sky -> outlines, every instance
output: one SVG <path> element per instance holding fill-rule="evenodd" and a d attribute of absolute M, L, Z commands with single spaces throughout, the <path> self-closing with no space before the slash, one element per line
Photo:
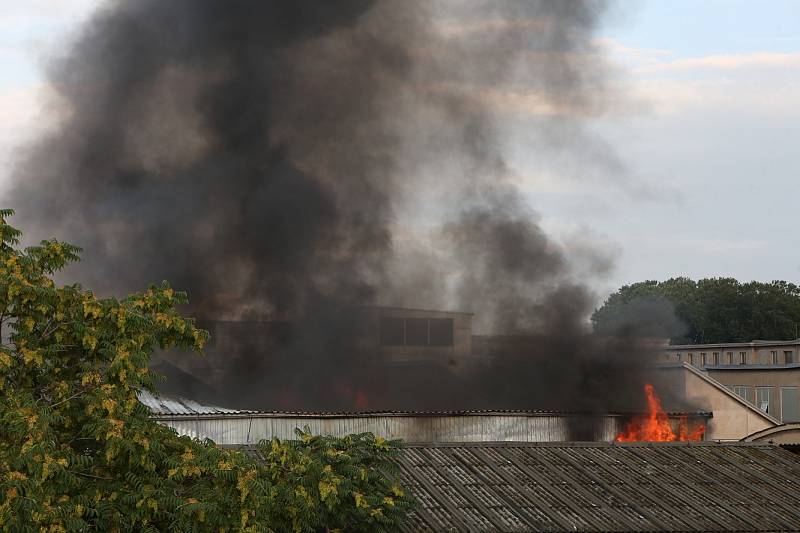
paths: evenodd
<path fill-rule="evenodd" d="M 509 148 L 509 162 L 545 228 L 577 256 L 583 243 L 599 246 L 615 257 L 615 267 L 603 280 L 593 280 L 602 295 L 625 283 L 678 276 L 701 277 L 730 276 L 745 281 L 782 279 L 800 284 L 799 240 L 800 166 L 800 1 L 623 0 L 615 3 L 597 37 L 618 72 L 608 89 L 624 96 L 625 105 L 611 107 L 591 120 L 588 129 L 605 143 L 586 148 L 597 152 L 598 165 L 616 178 L 597 180 L 584 178 L 592 169 L 550 174 L 541 171 L 525 149 L 526 127 L 531 127 L 523 113 L 509 124 L 515 140 Z M 66 40 L 98 4 L 98 0 L 0 0 L 0 201 L 16 156 L 30 138 L 48 126 L 43 66 L 48 58 L 57 57 Z"/>

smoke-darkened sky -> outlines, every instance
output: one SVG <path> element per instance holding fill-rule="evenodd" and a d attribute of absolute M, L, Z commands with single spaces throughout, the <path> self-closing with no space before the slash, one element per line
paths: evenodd
<path fill-rule="evenodd" d="M 793 198 L 799 193 L 796 177 L 800 164 L 796 153 L 798 93 L 792 89 L 800 76 L 800 43 L 795 31 L 800 15 L 795 2 L 771 2 L 768 10 L 752 2 L 696 3 L 698 2 L 619 2 L 596 35 L 609 49 L 611 59 L 626 70 L 619 83 L 636 97 L 638 105 L 608 110 L 592 119 L 592 127 L 601 130 L 621 161 L 619 186 L 594 185 L 578 178 L 594 169 L 557 167 L 544 173 L 538 160 L 532 160 L 525 135 L 537 113 L 536 101 L 519 96 L 495 100 L 498 106 L 514 110 L 507 128 L 516 131 L 508 164 L 524 181 L 524 191 L 534 202 L 548 233 L 579 251 L 586 242 L 604 241 L 619 257 L 608 278 L 595 280 L 599 288 L 612 288 L 624 282 L 678 275 L 694 276 L 730 275 L 743 279 L 797 279 L 799 265 L 791 251 L 795 242 Z M 5 6 L 0 15 L 0 181 L 5 185 L 20 144 L 46 123 L 41 104 L 48 91 L 42 75 L 43 59 L 61 53 L 64 40 L 100 2 L 93 0 L 34 0 Z M 614 167 L 598 170 L 613 174 Z"/>
<path fill-rule="evenodd" d="M 580 250 L 583 233 L 590 231 L 620 254 L 615 269 L 601 287 L 613 288 L 624 282 L 681 275 L 694 276 L 730 275 L 743 279 L 798 279 L 800 265 L 792 252 L 795 243 L 793 198 L 800 192 L 796 178 L 800 167 L 794 141 L 798 136 L 798 92 L 792 89 L 800 78 L 800 40 L 795 30 L 800 19 L 800 10 L 795 2 L 771 2 L 768 10 L 752 2 L 649 2 L 620 2 L 597 36 L 606 40 L 613 60 L 627 69 L 627 86 L 640 99 L 639 106 L 597 117 L 596 127 L 605 129 L 631 174 L 659 184 L 666 197 L 632 201 L 626 191 L 601 186 L 592 188 L 579 181 L 565 182 L 560 175 L 535 175 L 523 141 L 513 147 L 517 155 L 509 162 L 526 180 L 525 192 L 535 198 L 544 226 Z M 47 93 L 42 74 L 42 59 L 59 53 L 62 42 L 100 2 L 96 0 L 35 0 L 4 5 L 0 17 L 0 183 L 5 185 L 17 146 L 42 124 L 41 101 Z M 527 128 L 525 100 L 516 100 L 517 129 Z"/>
<path fill-rule="evenodd" d="M 606 28 L 629 23 L 625 9 L 602 1 L 494 0 L 429 1 L 343 0 L 334 4 L 287 0 L 255 1 L 143 0 L 134 3 L 108 2 L 92 13 L 45 63 L 48 104 L 35 133 L 16 154 L 6 196 L 30 238 L 55 236 L 85 247 L 85 260 L 63 274 L 106 294 L 123 294 L 164 278 L 191 296 L 187 312 L 206 320 L 291 321 L 293 330 L 267 348 L 237 335 L 219 351 L 225 358 L 229 391 L 255 391 L 230 401 L 270 408 L 291 392 L 314 390 L 301 403 L 317 408 L 349 404 L 336 389 L 400 375 L 362 365 L 372 354 L 360 343 L 364 306 L 388 305 L 472 311 L 476 333 L 506 335 L 504 355 L 456 385 L 420 392 L 424 372 L 408 375 L 407 393 L 384 398 L 381 407 L 402 408 L 412 400 L 427 408 L 469 406 L 570 409 L 626 409 L 639 400 L 645 348 L 631 341 L 673 325 L 666 309 L 652 309 L 633 315 L 609 336 L 590 335 L 586 321 L 604 286 L 614 280 L 627 256 L 603 229 L 613 205 L 676 207 L 688 202 L 678 182 L 665 173 L 642 174 L 629 158 L 636 143 L 624 143 L 624 121 L 661 112 L 658 99 L 648 99 L 635 75 L 653 77 L 702 65 L 735 69 L 742 62 L 786 65 L 786 55 L 675 61 L 656 50 L 635 51 L 602 35 Z M 648 225 L 629 224 L 628 234 Z"/>
<path fill-rule="evenodd" d="M 338 391 L 401 375 L 385 367 L 365 342 L 363 308 L 380 305 L 473 311 L 473 333 L 507 335 L 500 354 L 481 368 L 464 368 L 463 382 L 423 390 L 425 371 L 410 372 L 400 393 L 373 399 L 373 408 L 447 408 L 484 407 L 624 410 L 637 404 L 646 354 L 634 340 L 663 322 L 661 314 L 642 314 L 621 325 L 612 338 L 591 335 L 586 321 L 597 296 L 590 281 L 609 275 L 616 258 L 603 243 L 586 237 L 579 248 L 552 238 L 524 190 L 526 178 L 510 164 L 519 104 L 530 123 L 523 140 L 538 173 L 578 171 L 585 186 L 640 189 L 615 151 L 590 125 L 593 119 L 628 104 L 628 94 L 616 89 L 620 74 L 597 35 L 608 13 L 606 1 L 495 0 L 431 1 L 349 0 L 332 3 L 291 0 L 255 1 L 143 0 L 103 4 L 47 64 L 47 81 L 54 94 L 46 129 L 24 148 L 13 171 L 7 199 L 19 212 L 18 223 L 37 239 L 53 235 L 84 247 L 85 258 L 62 274 L 107 295 L 122 295 L 164 278 L 191 296 L 186 311 L 202 319 L 289 322 L 292 329 L 266 343 L 251 343 L 249 335 L 235 335 L 215 348 L 225 375 L 219 386 L 230 402 L 268 408 L 303 390 L 286 408 L 330 408 L 349 405 L 353 398 Z"/>

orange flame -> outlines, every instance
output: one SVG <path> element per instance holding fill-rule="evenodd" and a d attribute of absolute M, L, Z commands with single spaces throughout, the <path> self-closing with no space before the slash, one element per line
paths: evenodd
<path fill-rule="evenodd" d="M 691 429 L 686 416 L 680 416 L 677 435 L 673 429 L 668 415 L 663 410 L 661 402 L 652 385 L 648 383 L 644 388 L 648 403 L 648 414 L 633 418 L 628 424 L 625 431 L 616 436 L 615 441 L 619 442 L 642 441 L 698 441 L 702 440 L 706 429 L 704 424 L 699 424 Z"/>

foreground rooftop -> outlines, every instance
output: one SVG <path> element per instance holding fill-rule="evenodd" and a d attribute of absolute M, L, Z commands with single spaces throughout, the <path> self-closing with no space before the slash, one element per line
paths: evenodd
<path fill-rule="evenodd" d="M 399 460 L 400 476 L 420 504 L 403 527 L 407 532 L 479 531 L 492 532 L 571 531 L 796 531 L 800 522 L 800 457 L 772 445 L 748 443 L 721 444 L 709 443 L 504 443 L 415 444 L 403 446 Z"/>
<path fill-rule="evenodd" d="M 442 444 L 405 446 L 399 462 L 403 479 L 422 505 L 405 527 L 410 531 L 795 531 L 800 523 L 800 461 L 794 454 L 773 446 L 745 444 L 644 443 L 624 444 L 583 443 L 471 443 L 462 445 Z"/>

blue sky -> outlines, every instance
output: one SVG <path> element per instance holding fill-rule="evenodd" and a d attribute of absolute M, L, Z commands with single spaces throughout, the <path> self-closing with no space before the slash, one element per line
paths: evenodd
<path fill-rule="evenodd" d="M 616 4 L 614 19 L 607 31 L 624 44 L 631 47 L 669 50 L 679 57 L 691 57 L 716 54 L 733 54 L 748 53 L 759 50 L 791 51 L 800 48 L 800 34 L 797 30 L 800 22 L 800 3 L 792 0 L 665 0 L 656 1 L 625 0 Z"/>
<path fill-rule="evenodd" d="M 616 267 L 606 278 L 591 278 L 601 295 L 623 283 L 681 275 L 694 277 L 731 276 L 743 279 L 800 281 L 799 230 L 800 198 L 800 1 L 720 1 L 680 0 L 644 1 L 623 0 L 615 4 L 597 38 L 621 73 L 609 89 L 618 92 L 623 103 L 590 120 L 587 130 L 605 141 L 620 166 L 617 178 L 589 179 L 580 176 L 594 172 L 588 167 L 573 172 L 545 172 L 525 156 L 525 130 L 536 122 L 522 112 L 511 129 L 521 134 L 511 141 L 509 161 L 544 225 L 579 262 L 585 248 L 599 245 L 616 259 Z M 0 12 L 0 196 L 18 147 L 46 126 L 48 91 L 41 72 L 42 59 L 57 54 L 64 40 L 97 5 L 96 0 L 1 0 L 5 5 Z"/>

